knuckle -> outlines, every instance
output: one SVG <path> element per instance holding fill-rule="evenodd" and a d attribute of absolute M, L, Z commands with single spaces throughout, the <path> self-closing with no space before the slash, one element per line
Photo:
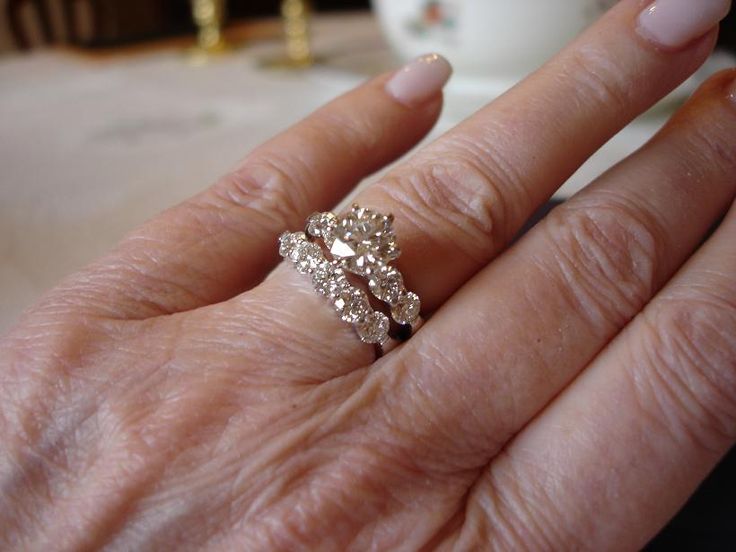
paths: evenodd
<path fill-rule="evenodd" d="M 513 466 L 513 462 L 505 462 L 508 458 L 503 458 L 508 452 L 506 448 L 502 455 L 494 459 L 494 466 L 483 475 L 479 487 L 483 491 L 476 494 L 472 506 L 468 510 L 461 540 L 471 542 L 495 542 L 494 550 L 541 550 L 578 549 L 573 545 L 581 536 L 568 533 L 554 520 L 563 515 L 556 500 L 541 485 L 529 486 Z"/>
<path fill-rule="evenodd" d="M 665 234 L 653 218 L 639 209 L 622 201 L 613 202 L 606 198 L 602 201 L 591 197 L 587 200 L 568 204 L 552 211 L 542 226 L 553 260 L 552 272 L 563 296 L 567 299 L 598 328 L 613 324 L 617 328 L 626 323 L 646 302 L 654 291 L 658 261 L 663 251 Z"/>
<path fill-rule="evenodd" d="M 253 508 L 257 512 L 248 519 L 250 542 L 257 548 L 280 550 L 325 550 L 325 542 L 332 542 L 330 550 L 363 549 L 368 542 L 373 542 L 369 549 L 385 549 L 386 539 L 364 523 L 366 519 L 374 519 L 380 512 L 401 500 L 399 493 L 394 494 L 398 484 L 404 484 L 417 476 L 409 468 L 397 465 L 379 449 L 363 443 L 365 439 L 362 435 L 357 443 L 348 445 L 338 459 L 330 460 L 321 452 L 312 449 L 302 455 L 299 468 L 291 468 L 295 472 L 289 475 L 290 494 L 276 493 L 276 499 L 263 500 Z M 294 503 L 299 505 L 297 514 L 294 510 Z"/>
<path fill-rule="evenodd" d="M 620 77 L 631 73 L 620 68 L 607 52 L 600 51 L 595 47 L 590 47 L 575 49 L 567 60 L 562 77 L 566 79 L 572 79 L 575 85 L 576 99 L 580 102 L 592 101 L 596 105 L 606 105 L 608 110 L 615 109 L 628 111 L 628 107 L 631 103 L 631 95 L 629 85 Z"/>
<path fill-rule="evenodd" d="M 668 428 L 676 437 L 687 439 L 705 450 L 718 452 L 736 437 L 736 305 L 710 290 L 689 291 L 663 297 L 644 317 L 649 330 L 643 342 L 643 355 L 648 361 L 648 374 L 655 399 L 654 406 L 658 409 Z"/>
<path fill-rule="evenodd" d="M 419 164 L 400 174 L 383 180 L 376 185 L 380 194 L 388 197 L 394 211 L 405 220 L 411 221 L 425 235 L 440 240 L 446 240 L 474 260 L 483 261 L 487 260 L 489 252 L 501 246 L 505 237 L 501 230 L 507 218 L 507 201 L 502 191 L 510 187 L 501 183 L 504 179 L 501 170 L 489 170 L 487 162 L 480 163 L 469 154 L 447 156 L 441 163 L 433 162 Z"/>
<path fill-rule="evenodd" d="M 699 121 L 693 121 L 689 128 L 680 153 L 682 159 L 694 159 L 695 162 L 688 163 L 686 175 L 691 176 L 700 176 L 703 180 L 711 178 L 714 173 L 722 173 L 731 176 L 736 162 L 736 149 L 732 144 L 732 140 L 734 128 L 732 122 L 726 122 L 722 119 L 713 118 L 704 125 Z"/>
<path fill-rule="evenodd" d="M 242 166 L 221 178 L 210 190 L 210 194 L 205 194 L 213 199 L 218 212 L 223 205 L 232 208 L 239 212 L 239 217 L 242 221 L 242 211 L 246 211 L 249 218 L 274 223 L 279 227 L 288 226 L 290 222 L 297 220 L 309 204 L 307 189 L 307 183 L 311 181 L 308 169 L 295 159 L 288 160 L 268 154 L 258 154 L 247 160 Z"/>
<path fill-rule="evenodd" d="M 84 315 L 73 311 L 68 304 L 75 298 L 49 297 L 27 314 L 23 324 L 12 331 L 4 338 L 2 344 L 11 354 L 5 359 L 13 374 L 28 382 L 32 376 L 39 376 L 38 381 L 47 383 L 44 372 L 52 373 L 61 380 L 77 375 L 70 367 L 86 366 L 90 360 L 113 348 L 114 343 L 123 335 L 125 322 Z"/>

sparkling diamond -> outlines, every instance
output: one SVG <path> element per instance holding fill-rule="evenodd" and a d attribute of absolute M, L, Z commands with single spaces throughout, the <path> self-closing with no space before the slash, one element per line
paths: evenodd
<path fill-rule="evenodd" d="M 350 211 L 337 219 L 336 234 L 344 239 L 357 242 L 364 241 L 372 241 L 375 237 L 394 233 L 392 232 L 392 217 L 383 215 L 365 208 L 364 209 L 354 204 Z"/>
<path fill-rule="evenodd" d="M 383 239 L 376 249 L 376 256 L 388 262 L 388 261 L 397 259 L 400 255 L 400 250 L 396 243 L 395 237 L 392 236 L 391 239 Z"/>
<path fill-rule="evenodd" d="M 330 253 L 336 258 L 347 258 L 352 257 L 356 255 L 356 250 L 354 246 L 350 243 L 343 240 L 339 238 L 335 238 L 332 243 L 330 249 Z"/>
<path fill-rule="evenodd" d="M 335 235 L 339 238 L 345 241 L 351 241 L 356 242 L 361 240 L 356 234 L 355 229 L 358 221 L 357 217 L 352 211 L 339 217 L 335 231 Z"/>
<path fill-rule="evenodd" d="M 293 260 L 299 256 L 294 251 L 306 238 L 303 232 L 285 232 L 279 236 L 279 254 L 283 257 L 288 257 Z"/>
<path fill-rule="evenodd" d="M 336 266 L 333 266 L 333 274 L 331 282 L 331 286 L 329 292 L 329 296 L 333 298 L 337 297 L 342 291 L 347 289 L 351 289 L 352 287 L 346 276 L 345 272 L 340 268 Z"/>
<path fill-rule="evenodd" d="M 349 215 L 346 219 L 346 225 L 353 234 L 354 238 L 359 241 L 370 239 L 386 230 L 384 217 L 366 209 L 358 208 Z"/>
<path fill-rule="evenodd" d="M 345 289 L 350 285 L 343 271 L 333 263 L 325 260 L 318 265 L 312 273 L 312 278 L 315 288 L 319 293 L 328 297 L 334 299 Z"/>
<path fill-rule="evenodd" d="M 321 213 L 315 212 L 308 217 L 306 227 L 306 232 L 310 235 L 316 237 L 320 237 L 321 233 Z"/>
<path fill-rule="evenodd" d="M 392 228 L 393 218 L 354 205 L 349 212 L 337 218 L 333 232 L 333 241 L 329 244 L 330 250 L 334 257 L 341 260 L 342 265 L 350 271 L 360 275 L 369 275 L 375 265 L 393 260 L 399 256 L 399 250 L 396 244 L 396 238 Z"/>
<path fill-rule="evenodd" d="M 303 242 L 299 242 L 292 246 L 292 247 L 288 254 L 289 259 L 296 263 L 302 259 L 304 255 L 304 251 Z"/>
<path fill-rule="evenodd" d="M 283 257 L 287 257 L 295 245 L 295 241 L 292 233 L 288 232 L 283 232 L 279 237 L 279 254 Z"/>
<path fill-rule="evenodd" d="M 375 256 L 369 251 L 360 251 L 355 255 L 341 260 L 344 267 L 351 272 L 360 275 L 365 276 L 369 274 L 373 265 L 376 261 Z"/>
<path fill-rule="evenodd" d="M 299 256 L 299 249 L 306 241 L 306 235 L 302 232 L 287 233 L 281 235 L 279 239 L 280 244 L 279 251 L 284 257 L 287 257 L 294 261 L 298 260 Z"/>
<path fill-rule="evenodd" d="M 312 272 L 312 280 L 316 290 L 324 295 L 328 295 L 328 286 L 333 276 L 333 268 L 330 262 L 326 260 L 322 260 L 315 268 Z"/>
<path fill-rule="evenodd" d="M 312 272 L 318 265 L 322 259 L 322 252 L 319 246 L 316 244 L 308 242 L 303 242 L 298 245 L 296 249 L 298 257 L 295 261 L 295 266 L 297 271 L 303 274 Z"/>
<path fill-rule="evenodd" d="M 374 311 L 367 315 L 356 325 L 356 329 L 361 340 L 366 343 L 382 343 L 388 339 L 389 321 L 387 316 L 383 313 Z"/>
<path fill-rule="evenodd" d="M 405 292 L 399 299 L 396 305 L 392 307 L 391 312 L 392 316 L 397 323 L 402 324 L 411 324 L 416 321 L 416 320 L 419 315 L 421 303 L 418 296 L 412 292 Z"/>
<path fill-rule="evenodd" d="M 373 272 L 368 281 L 369 287 L 372 293 L 378 298 L 387 302 L 391 305 L 396 305 L 404 291 L 403 280 L 401 275 L 398 270 L 386 265 L 381 265 L 378 269 Z"/>
<path fill-rule="evenodd" d="M 353 288 L 344 290 L 340 293 L 334 301 L 335 308 L 341 316 L 341 319 L 347 322 L 355 323 L 364 318 L 371 310 L 368 300 L 364 292 L 357 289 Z"/>
<path fill-rule="evenodd" d="M 332 212 L 326 212 L 322 213 L 313 213 L 307 220 L 307 233 L 312 236 L 317 237 L 323 237 L 327 243 L 327 241 L 331 242 L 332 233 L 337 223 L 337 218 Z"/>

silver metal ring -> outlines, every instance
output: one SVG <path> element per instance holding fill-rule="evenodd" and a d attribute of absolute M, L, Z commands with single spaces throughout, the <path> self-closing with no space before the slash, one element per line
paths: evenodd
<path fill-rule="evenodd" d="M 420 311 L 421 305 L 418 295 L 405 288 L 401 273 L 391 263 L 401 255 L 393 227 L 393 217 L 353 205 L 349 211 L 339 216 L 330 212 L 314 213 L 307 219 L 306 232 L 284 232 L 279 239 L 279 254 L 291 262 L 299 273 L 310 275 L 316 291 L 330 300 L 341 319 L 352 324 L 362 342 L 377 345 L 378 357 L 386 353 L 401 341 L 408 339 L 421 324 Z M 398 325 L 398 330 L 390 336 L 391 322 L 386 314 L 373 308 L 366 292 L 351 282 L 348 273 L 365 279 L 366 286 L 373 296 L 387 304 L 392 318 Z M 315 240 L 321 240 L 324 248 Z"/>
<path fill-rule="evenodd" d="M 349 281 L 343 269 L 338 262 L 328 260 L 319 245 L 308 240 L 304 232 L 285 232 L 279 238 L 279 254 L 290 261 L 299 273 L 310 275 L 316 291 L 330 300 L 335 310 L 343 321 L 352 323 L 360 339 L 365 343 L 379 345 L 383 353 L 387 352 L 390 340 L 388 333 L 390 325 L 388 317 L 383 313 L 372 308 L 367 294 Z"/>
<path fill-rule="evenodd" d="M 404 288 L 402 273 L 390 263 L 401 256 L 393 226 L 394 216 L 381 214 L 375 211 L 353 204 L 349 212 L 338 216 L 330 212 L 312 214 L 307 221 L 306 232 L 309 236 L 322 239 L 333 258 L 344 270 L 367 279 L 368 288 L 375 297 L 387 303 L 394 321 L 403 326 L 409 326 L 414 330 L 418 323 L 421 303 L 417 294 Z"/>

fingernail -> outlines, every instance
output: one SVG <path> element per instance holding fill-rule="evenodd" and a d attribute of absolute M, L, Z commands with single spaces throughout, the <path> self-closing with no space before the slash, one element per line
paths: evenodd
<path fill-rule="evenodd" d="M 703 35 L 716 25 L 727 15 L 731 4 L 731 0 L 657 0 L 651 4 L 638 16 L 638 32 L 646 38 L 666 48 L 677 48 L 685 45 Z"/>
<path fill-rule="evenodd" d="M 413 107 L 420 105 L 437 94 L 443 87 L 448 80 L 452 72 L 452 67 L 445 58 L 437 54 L 428 54 L 419 57 L 408 63 L 394 74 L 385 86 L 387 93 L 406 106 Z"/>

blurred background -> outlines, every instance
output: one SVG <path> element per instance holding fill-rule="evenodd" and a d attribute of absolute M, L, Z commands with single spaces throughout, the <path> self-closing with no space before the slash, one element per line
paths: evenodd
<path fill-rule="evenodd" d="M 437 51 L 448 57 L 457 70 L 447 87 L 445 109 L 430 140 L 517 82 L 603 13 L 617 0 L 316 0 L 310 3 L 297 0 L 0 0 L 0 333 L 8 328 L 25 308 L 62 277 L 107 251 L 129 230 L 166 207 L 199 191 L 238 162 L 247 151 L 345 90 L 422 52 Z M 674 521 L 650 545 L 649 550 L 727 550 L 736 545 L 735 456 L 733 452 Z M 735 64 L 736 26 L 733 15 L 723 22 L 718 51 L 695 76 L 616 136 L 573 176 L 555 197 L 559 202 L 645 142 L 708 74 Z"/>
<path fill-rule="evenodd" d="M 168 36 L 192 34 L 196 29 L 192 14 L 192 3 L 185 0 L 0 0 L 2 14 L 0 30 L 0 53 L 57 43 L 68 43 L 86 47 L 113 47 Z M 226 0 L 227 26 L 233 26 L 248 20 L 279 15 L 280 6 L 279 0 Z M 310 7 L 314 12 L 357 11 L 370 9 L 370 0 L 313 0 Z M 395 0 L 394 4 L 419 5 L 426 9 L 424 15 L 428 21 L 441 18 L 441 12 L 449 6 L 454 8 L 463 2 L 431 1 L 417 2 Z M 734 27 L 727 22 L 722 28 L 721 43 L 728 43 L 734 41 Z M 599 0 L 595 2 L 604 9 L 613 4 L 616 0 Z"/>

